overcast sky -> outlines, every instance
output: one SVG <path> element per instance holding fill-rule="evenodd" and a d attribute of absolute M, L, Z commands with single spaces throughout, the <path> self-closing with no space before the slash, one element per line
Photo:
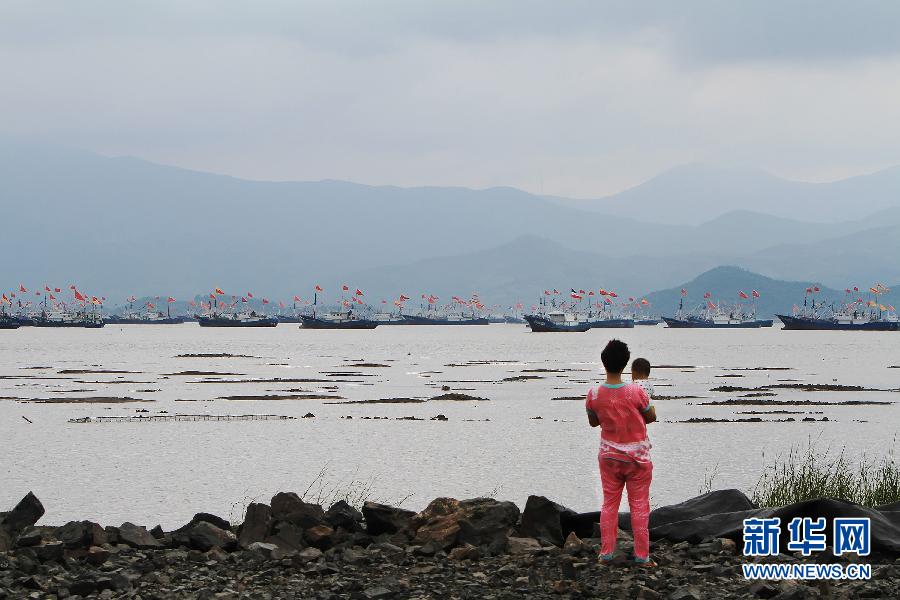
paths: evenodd
<path fill-rule="evenodd" d="M 760 166 L 782 176 L 819 182 L 900 164 L 900 5 L 893 1 L 602 2 L 528 1 L 265 1 L 181 0 L 166 2 L 0 0 L 0 132 L 169 164 L 259 179 L 344 179 L 374 184 L 491 186 L 508 185 L 550 194 L 593 198 L 631 186 L 674 165 L 697 161 Z"/>

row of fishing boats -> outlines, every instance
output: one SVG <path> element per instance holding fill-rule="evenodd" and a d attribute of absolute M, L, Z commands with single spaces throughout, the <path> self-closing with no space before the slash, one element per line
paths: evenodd
<path fill-rule="evenodd" d="M 362 310 L 356 312 L 348 300 L 342 299 L 339 310 L 319 311 L 317 297 L 306 310 L 280 311 L 277 315 L 238 307 L 251 305 L 246 301 L 220 302 L 217 295 L 222 293 L 218 288 L 209 302 L 200 302 L 200 311 L 192 316 L 173 315 L 168 307 L 164 314 L 150 301 L 139 310 L 135 310 L 132 296 L 130 306 L 120 314 L 104 316 L 99 302 L 85 303 L 73 310 L 44 302 L 40 310 L 7 312 L 5 304 L 0 304 L 0 329 L 13 329 L 24 326 L 100 328 L 107 324 L 177 324 L 194 321 L 203 327 L 274 327 L 282 323 L 294 323 L 309 329 L 373 329 L 379 326 L 406 326 L 429 325 L 450 326 L 487 325 L 493 323 L 524 323 L 534 332 L 582 332 L 598 328 L 628 328 L 666 324 L 668 328 L 747 329 L 772 327 L 775 320 L 756 317 L 756 301 L 761 295 L 755 290 L 749 295 L 739 292 L 742 301 L 734 303 L 714 302 L 709 292 L 703 295 L 704 302 L 692 308 L 686 306 L 687 291 L 682 289 L 678 307 L 673 316 L 656 317 L 645 313 L 649 303 L 642 301 L 616 304 L 608 299 L 595 303 L 588 299 L 586 308 L 580 303 L 585 293 L 572 290 L 572 297 L 579 302 L 557 302 L 552 298 L 542 298 L 529 315 L 483 315 L 481 301 L 463 301 L 454 297 L 456 304 L 438 309 L 432 296 L 418 313 L 404 311 L 402 295 L 395 311 L 372 313 L 358 297 L 362 295 L 359 289 L 353 297 Z M 802 306 L 794 305 L 791 314 L 776 314 L 786 330 L 829 330 L 900 331 L 900 321 L 893 306 L 884 304 L 879 297 L 891 290 L 878 283 L 868 290 L 874 299 L 863 301 L 857 288 L 845 290 L 848 296 L 843 302 L 820 301 L 817 297 L 818 287 L 807 288 Z"/>
<path fill-rule="evenodd" d="M 704 295 L 704 303 L 692 308 L 685 307 L 686 290 L 682 289 L 682 296 L 674 316 L 664 316 L 657 319 L 632 316 L 618 317 L 608 312 L 600 313 L 554 310 L 524 316 L 533 332 L 583 332 L 596 328 L 626 328 L 638 325 L 655 325 L 662 321 L 670 328 L 683 329 L 755 329 L 772 327 L 775 319 L 757 318 L 755 300 L 761 296 L 755 289 L 750 297 L 740 291 L 740 297 L 751 302 L 738 302 L 731 304 L 713 301 L 709 292 Z M 817 300 L 818 287 L 807 288 L 803 306 L 794 305 L 791 314 L 776 314 L 786 330 L 900 331 L 900 320 L 894 307 L 881 301 L 879 297 L 891 291 L 880 283 L 869 289 L 874 299 L 851 298 L 859 294 L 859 288 L 846 289 L 847 297 L 842 303 Z"/>

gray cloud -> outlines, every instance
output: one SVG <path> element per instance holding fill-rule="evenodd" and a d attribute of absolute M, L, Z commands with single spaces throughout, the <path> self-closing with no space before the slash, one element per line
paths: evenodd
<path fill-rule="evenodd" d="M 750 163 L 793 177 L 830 178 L 900 163 L 900 5 L 892 2 L 478 2 L 203 2 L 5 2 L 0 23 L 1 133 L 32 136 L 113 154 L 131 154 L 163 162 L 257 178 L 292 179 L 342 178 L 375 183 L 417 184 L 512 185 L 549 193 L 591 197 L 627 186 L 672 165 L 696 160 Z"/>

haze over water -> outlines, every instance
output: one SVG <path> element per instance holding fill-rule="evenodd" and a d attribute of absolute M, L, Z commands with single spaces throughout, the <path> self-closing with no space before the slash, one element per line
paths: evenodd
<path fill-rule="evenodd" d="M 529 494 L 541 494 L 579 511 L 599 510 L 600 494 L 596 463 L 598 432 L 587 426 L 582 400 L 552 400 L 559 397 L 582 397 L 600 378 L 599 352 L 609 337 L 619 337 L 655 365 L 675 365 L 652 372 L 658 395 L 703 397 L 656 401 L 660 422 L 650 426 L 654 463 L 653 506 L 674 503 L 698 494 L 706 477 L 715 471 L 714 488 L 736 487 L 749 492 L 767 463 L 794 445 L 805 447 L 810 438 L 822 449 L 881 457 L 892 449 L 900 420 L 897 404 L 870 406 L 700 406 L 700 402 L 738 397 L 742 392 L 710 392 L 721 384 L 750 388 L 781 383 L 841 384 L 886 390 L 813 392 L 775 388 L 773 400 L 863 400 L 897 402 L 899 381 L 900 336 L 891 333 L 789 332 L 777 330 L 670 330 L 660 327 L 594 331 L 575 335 L 532 334 L 525 326 L 437 327 L 381 327 L 372 331 L 314 331 L 283 323 L 275 329 L 209 329 L 187 324 L 175 326 L 108 326 L 101 330 L 25 329 L 3 332 L 0 353 L 0 397 L 24 399 L 122 397 L 154 400 L 148 403 L 42 404 L 0 399 L 0 439 L 4 485 L 0 489 L 0 505 L 10 506 L 32 489 L 46 505 L 48 524 L 86 518 L 110 524 L 160 519 L 165 528 L 181 525 L 200 510 L 239 520 L 249 499 L 267 500 L 275 491 L 304 491 L 323 469 L 327 487 L 371 486 L 372 499 L 419 509 L 436 496 L 473 497 L 485 494 L 523 504 Z M 68 423 L 69 418 L 137 414 L 136 410 L 190 414 L 272 414 L 299 417 L 285 421 L 208 422 Z M 415 404 L 327 404 L 339 400 L 225 400 L 220 397 L 313 393 L 356 401 L 403 397 L 426 399 L 440 394 L 442 385 L 488 401 L 431 401 Z M 735 418 L 752 416 L 768 420 L 793 417 L 797 422 L 680 424 L 691 417 Z M 248 357 L 178 358 L 191 353 L 226 353 Z M 277 378 L 329 380 L 324 382 L 240 382 Z M 130 371 L 126 373 L 59 374 L 59 370 Z M 803 414 L 736 414 L 754 411 L 793 410 Z M 203 371 L 220 375 L 174 375 L 186 371 Z M 784 366 L 791 370 L 738 370 Z M 798 422 L 810 416 L 827 422 Z M 505 381 L 522 375 L 540 378 Z M 425 420 L 394 420 L 409 415 Z M 361 362 L 387 366 L 349 366 Z M 429 420 L 442 413 L 448 421 Z"/>

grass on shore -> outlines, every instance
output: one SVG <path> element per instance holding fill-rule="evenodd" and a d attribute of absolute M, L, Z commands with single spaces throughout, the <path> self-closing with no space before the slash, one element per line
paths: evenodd
<path fill-rule="evenodd" d="M 751 495 L 752 500 L 757 506 L 776 507 L 811 499 L 826 497 L 844 500 L 866 506 L 873 506 L 892 503 L 900 501 L 900 467 L 893 457 L 893 443 L 885 458 L 871 459 L 864 456 L 857 462 L 848 460 L 843 449 L 835 455 L 827 448 L 823 451 L 810 442 L 806 448 L 792 447 L 786 456 L 776 458 L 759 479 Z"/>

